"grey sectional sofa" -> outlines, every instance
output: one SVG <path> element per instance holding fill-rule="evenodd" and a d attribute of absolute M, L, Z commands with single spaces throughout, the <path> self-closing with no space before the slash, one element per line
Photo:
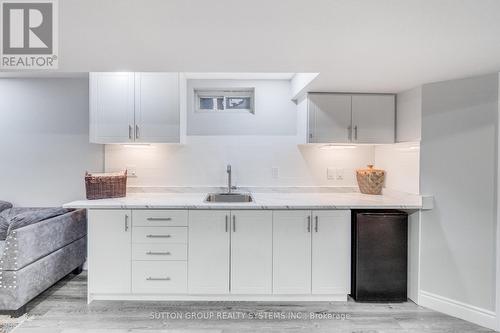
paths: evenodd
<path fill-rule="evenodd" d="M 5 202 L 0 201 L 0 314 L 8 314 L 14 316 L 22 315 L 25 311 L 26 304 L 31 300 L 60 279 L 72 272 L 79 273 L 86 258 L 86 214 L 84 210 L 71 210 L 59 208 L 13 208 Z"/>

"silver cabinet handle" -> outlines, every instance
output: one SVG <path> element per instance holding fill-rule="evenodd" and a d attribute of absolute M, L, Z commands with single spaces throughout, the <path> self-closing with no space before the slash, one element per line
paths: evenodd
<path fill-rule="evenodd" d="M 318 221 L 319 219 L 317 215 L 315 217 L 315 231 L 317 234 L 318 230 Z"/>
<path fill-rule="evenodd" d="M 227 214 L 225 217 L 225 232 L 228 232 L 228 220 L 229 218 Z"/>
<path fill-rule="evenodd" d="M 128 220 L 129 218 L 128 214 L 125 214 L 125 232 L 127 232 L 129 228 Z"/>
<path fill-rule="evenodd" d="M 311 232 L 311 216 L 308 216 L 307 219 L 307 232 Z"/>
<path fill-rule="evenodd" d="M 147 278 L 146 279 L 146 280 L 151 281 L 167 281 L 171 280 L 170 277 L 158 278 L 153 277 L 149 277 Z"/>
<path fill-rule="evenodd" d="M 357 142 L 358 139 L 358 129 L 357 125 L 355 126 L 354 127 L 354 137 Z"/>
<path fill-rule="evenodd" d="M 147 218 L 147 221 L 170 221 L 173 219 L 169 217 L 166 218 Z"/>
<path fill-rule="evenodd" d="M 233 217 L 233 232 L 236 232 L 236 217 L 235 215 L 231 216 Z"/>
<path fill-rule="evenodd" d="M 169 255 L 172 253 L 168 252 L 155 252 L 149 251 L 145 253 L 148 255 Z"/>
<path fill-rule="evenodd" d="M 145 237 L 150 238 L 169 238 L 172 236 L 168 234 L 169 235 L 157 235 L 149 234 Z"/>
<path fill-rule="evenodd" d="M 139 139 L 139 125 L 136 124 L 135 129 L 135 138 L 138 139 Z"/>
<path fill-rule="evenodd" d="M 132 127 L 133 126 L 129 125 L 129 139 L 132 140 Z"/>

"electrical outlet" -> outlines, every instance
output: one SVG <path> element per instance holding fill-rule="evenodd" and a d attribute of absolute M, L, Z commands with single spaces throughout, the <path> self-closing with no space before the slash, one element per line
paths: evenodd
<path fill-rule="evenodd" d="M 279 168 L 277 167 L 272 167 L 271 170 L 272 174 L 272 178 L 274 179 L 278 179 L 279 177 Z"/>
<path fill-rule="evenodd" d="M 130 177 L 137 177 L 137 173 L 136 166 L 132 165 L 133 166 L 126 166 L 127 172 L 127 176 Z"/>
<path fill-rule="evenodd" d="M 335 169 L 330 167 L 331 168 L 327 168 L 327 179 L 330 180 L 335 180 L 336 171 Z"/>
<path fill-rule="evenodd" d="M 345 179 L 344 178 L 345 170 L 343 169 L 336 169 L 335 174 L 335 178 L 337 181 L 341 181 Z"/>

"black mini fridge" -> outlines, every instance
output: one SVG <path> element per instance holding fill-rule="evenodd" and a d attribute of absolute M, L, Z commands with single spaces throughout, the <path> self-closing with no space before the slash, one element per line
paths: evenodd
<path fill-rule="evenodd" d="M 352 262 L 351 269 L 351 296 L 357 302 L 402 302 L 407 301 L 407 251 L 408 217 L 405 212 L 390 210 L 376 210 L 372 211 L 360 210 L 352 210 L 352 249 L 351 258 Z"/>

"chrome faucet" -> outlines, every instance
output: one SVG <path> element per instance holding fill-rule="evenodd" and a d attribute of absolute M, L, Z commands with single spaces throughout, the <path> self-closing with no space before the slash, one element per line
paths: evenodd
<path fill-rule="evenodd" d="M 226 171 L 228 175 L 228 189 L 227 193 L 231 194 L 233 189 L 237 189 L 236 188 L 235 186 L 232 186 L 232 171 L 230 163 L 229 165 L 228 163 Z"/>

